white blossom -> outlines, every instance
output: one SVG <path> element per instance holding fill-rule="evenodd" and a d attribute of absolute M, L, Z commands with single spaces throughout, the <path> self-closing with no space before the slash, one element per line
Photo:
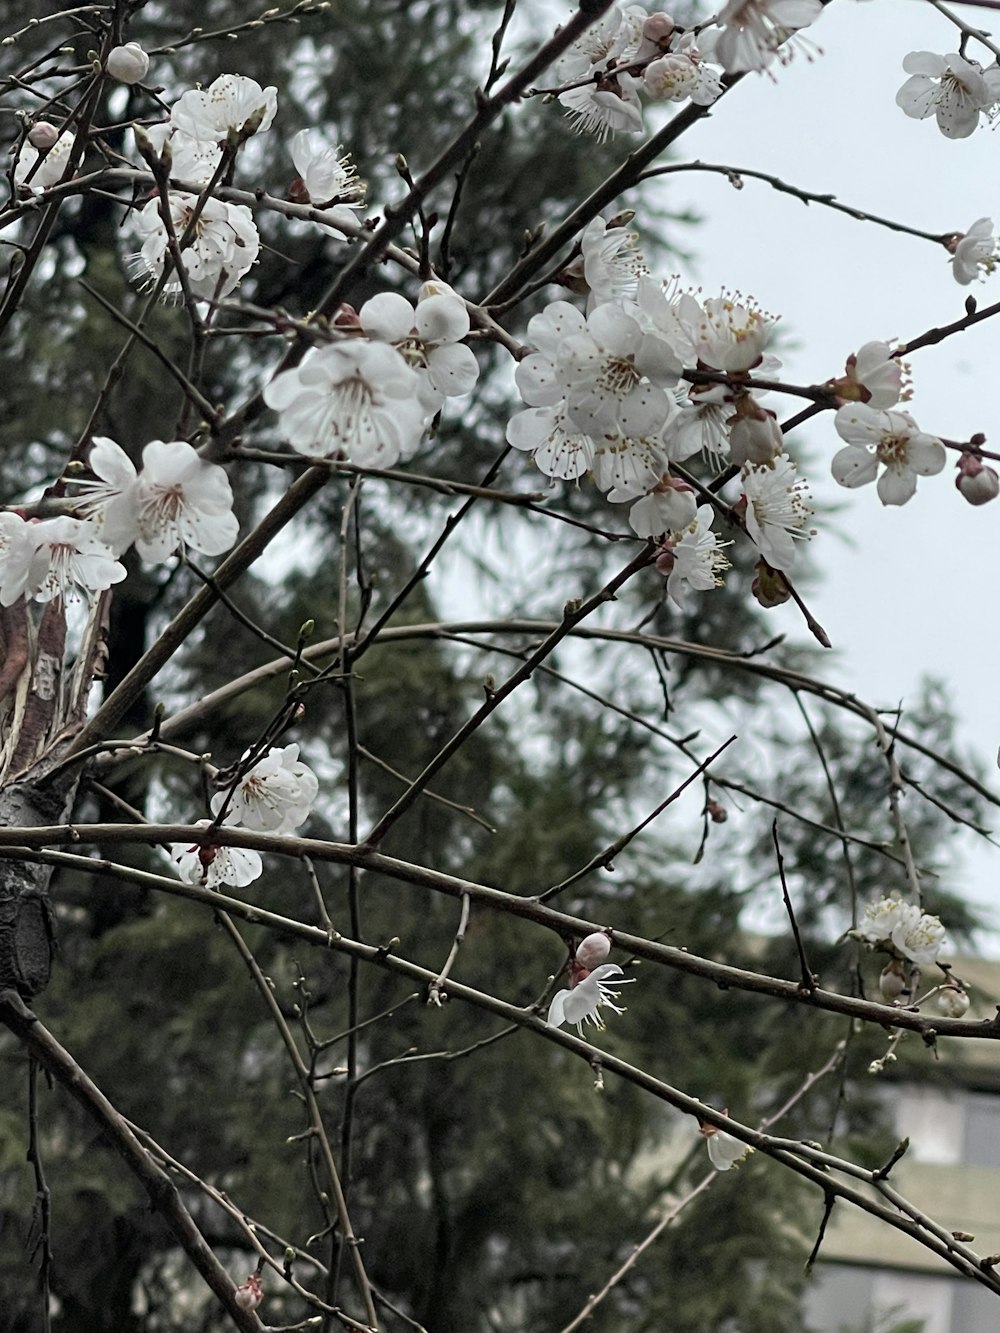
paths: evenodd
<path fill-rule="evenodd" d="M 80 510 L 93 518 L 101 537 L 118 554 L 134 541 L 139 555 L 150 564 L 165 560 L 180 547 L 213 556 L 231 548 L 238 534 L 238 522 L 232 511 L 233 498 L 228 476 L 221 466 L 202 460 L 192 446 L 184 441 L 151 441 L 144 447 L 140 474 L 120 447 L 108 437 L 95 438 L 88 463 L 99 480 L 79 483 L 85 494 Z"/>
<path fill-rule="evenodd" d="M 222 157 L 222 149 L 216 144 L 209 141 L 194 139 L 176 128 L 170 120 L 148 126 L 141 131 L 149 145 L 163 162 L 165 151 L 169 157 L 168 173 L 170 178 L 188 185 L 206 186 L 214 175 Z"/>
<path fill-rule="evenodd" d="M 644 330 L 640 321 L 619 304 L 609 303 L 596 307 L 587 318 L 585 331 L 566 337 L 560 346 L 556 366 L 559 390 L 566 396 L 570 416 L 581 431 L 592 434 L 617 432 L 630 437 L 649 435 L 660 430 L 675 406 L 664 390 L 676 383 L 682 366 L 666 339 Z"/>
<path fill-rule="evenodd" d="M 63 131 L 44 155 L 28 140 L 22 145 L 13 169 L 14 186 L 24 188 L 33 194 L 37 194 L 59 183 L 63 178 L 76 136 L 73 131 Z"/>
<path fill-rule="evenodd" d="M 669 535 L 657 560 L 657 567 L 667 575 L 667 594 L 679 607 L 684 608 L 688 591 L 708 591 L 723 584 L 720 574 L 730 567 L 730 563 L 723 553 L 723 545 L 711 527 L 714 516 L 712 505 L 699 506 L 694 520 L 682 531 L 674 531 Z"/>
<path fill-rule="evenodd" d="M 642 116 L 638 93 L 640 81 L 635 75 L 615 69 L 619 65 L 627 65 L 637 52 L 643 39 L 642 28 L 647 15 L 641 6 L 633 5 L 623 8 L 614 4 L 603 17 L 589 28 L 555 65 L 555 76 L 561 84 L 578 84 L 559 93 L 559 98 L 578 132 L 594 133 L 601 141 L 619 131 L 637 132 L 642 130 Z"/>
<path fill-rule="evenodd" d="M 674 530 L 683 530 L 696 520 L 697 505 L 693 488 L 665 472 L 649 492 L 634 502 L 629 512 L 629 523 L 637 536 L 650 538 L 657 537 Z M 634 498 L 630 492 L 611 491 L 607 498 L 613 503 Z"/>
<path fill-rule="evenodd" d="M 318 791 L 318 781 L 314 772 L 299 758 L 299 745 L 292 744 L 283 748 L 273 748 L 244 774 L 234 791 L 228 805 L 227 824 L 240 824 L 254 831 L 286 833 L 298 828 L 308 817 Z M 210 807 L 216 816 L 227 800 L 228 792 L 218 792 L 212 798 Z"/>
<path fill-rule="evenodd" d="M 215 79 L 207 90 L 194 90 L 184 93 L 171 108 L 170 119 L 175 127 L 191 137 L 215 143 L 235 142 L 251 133 L 264 132 L 270 127 L 277 109 L 276 87 L 263 88 L 251 78 L 234 74 L 224 74 Z"/>
<path fill-rule="evenodd" d="M 828 382 L 827 387 L 842 399 L 849 401 L 861 401 L 876 409 L 887 409 L 896 405 L 908 392 L 908 369 L 898 358 L 892 357 L 888 343 L 876 340 L 868 342 L 847 358 L 844 376 Z"/>
<path fill-rule="evenodd" d="M 878 480 L 877 491 L 884 505 L 902 505 L 914 495 L 918 476 L 934 475 L 944 468 L 947 451 L 938 439 L 922 432 L 909 413 L 876 409 L 866 404 L 847 404 L 837 410 L 834 426 L 848 445 L 836 453 L 831 464 L 833 476 L 838 483 L 848 488 L 856 488 L 875 479 L 880 463 L 885 468 Z"/>
<path fill-rule="evenodd" d="M 195 214 L 199 210 L 192 238 L 181 250 L 180 255 L 192 296 L 203 299 L 218 299 L 231 293 L 256 261 L 260 245 L 259 236 L 250 209 L 211 198 L 205 200 L 184 192 L 172 191 L 167 195 L 174 234 L 180 245 Z M 153 198 L 136 214 L 134 223 L 141 242 L 141 250 L 132 262 L 133 276 L 139 277 L 145 287 L 154 285 L 162 273 L 168 249 L 168 234 L 161 215 L 159 198 Z M 166 299 L 179 297 L 184 291 L 180 280 L 174 272 L 165 283 L 163 293 Z"/>
<path fill-rule="evenodd" d="M 588 295 L 587 310 L 588 314 L 598 305 L 613 301 L 630 300 L 635 296 L 638 278 L 646 271 L 642 255 L 638 247 L 638 234 L 622 225 L 611 226 L 601 217 L 595 217 L 588 223 L 581 236 L 581 254 L 561 272 L 559 280 L 573 291 Z"/>
<path fill-rule="evenodd" d="M 57 598 L 65 600 L 74 586 L 89 595 L 105 590 L 126 578 L 126 571 L 100 538 L 98 528 L 93 522 L 64 515 L 15 527 L 8 522 L 13 516 L 4 515 L 7 540 L 0 548 L 0 605 L 9 606 L 23 594 L 29 600 L 47 602 Z"/>
<path fill-rule="evenodd" d="M 466 395 L 476 386 L 480 367 L 471 348 L 461 342 L 470 331 L 470 318 L 464 302 L 447 284 L 425 284 L 416 307 L 400 294 L 391 292 L 381 293 L 369 299 L 359 311 L 360 325 L 368 336 L 393 345 L 418 375 L 421 400 L 428 414 L 436 413 L 446 397 Z"/>
<path fill-rule="evenodd" d="M 699 386 L 699 392 L 691 391 L 685 394 L 679 410 L 664 427 L 662 438 L 667 458 L 674 462 L 682 462 L 700 451 L 716 466 L 720 466 L 729 453 L 729 423 L 732 417 L 731 407 L 726 401 L 726 387 L 721 385 Z"/>
<path fill-rule="evenodd" d="M 795 541 L 809 538 L 813 533 L 807 526 L 814 514 L 807 482 L 797 477 L 796 465 L 783 455 L 767 465 L 746 464 L 741 475 L 742 489 L 747 501 L 745 519 L 748 534 L 771 568 L 787 571 L 794 563 L 796 552 Z"/>
<path fill-rule="evenodd" d="M 678 304 L 678 314 L 683 322 L 692 321 L 690 329 L 698 361 L 709 368 L 731 373 L 748 371 L 760 363 L 771 334 L 775 321 L 753 302 L 737 293 L 723 292 L 719 298 L 708 298 L 702 302 L 696 321 L 691 320 L 697 303 L 691 298 Z"/>
<path fill-rule="evenodd" d="M 599 434 L 595 437 L 591 470 L 594 482 L 601 491 L 617 491 L 620 498 L 633 498 L 643 493 L 655 484 L 666 470 L 667 462 L 659 434 L 630 436 L 617 432 Z"/>
<path fill-rule="evenodd" d="M 423 431 L 426 411 L 420 399 L 420 378 L 396 349 L 383 343 L 356 339 L 339 341 L 309 351 L 299 365 L 276 376 L 264 389 L 265 402 L 280 413 L 280 431 L 298 452 L 314 457 L 325 457 L 342 453 L 352 462 L 365 467 L 389 467 L 416 449 Z"/>
<path fill-rule="evenodd" d="M 149 56 L 139 43 L 133 41 L 114 47 L 108 54 L 105 64 L 106 73 L 117 81 L 130 85 L 140 82 L 147 74 L 150 63 Z"/>
<path fill-rule="evenodd" d="M 874 945 L 890 946 L 902 956 L 921 966 L 926 966 L 935 961 L 944 944 L 945 930 L 939 918 L 922 912 L 919 907 L 894 896 L 880 899 L 867 906 L 863 917 L 854 935 Z"/>
<path fill-rule="evenodd" d="M 689 98 L 696 105 L 712 105 L 722 93 L 720 72 L 708 63 L 716 46 L 715 33 L 711 30 L 700 33 L 690 30 L 673 43 L 670 50 L 647 66 L 643 74 L 643 83 L 648 96 L 654 100 L 666 100 L 678 102 Z"/>
<path fill-rule="evenodd" d="M 822 12 L 822 0 L 729 0 L 717 17 L 717 21 L 722 28 L 716 47 L 717 58 L 728 73 L 764 69 L 791 35 L 815 21 Z"/>
<path fill-rule="evenodd" d="M 246 887 L 262 875 L 262 859 L 255 850 L 208 843 L 191 845 L 172 844 L 171 856 L 177 866 L 181 879 L 190 884 L 214 889 L 221 886 Z M 209 827 L 210 820 L 199 820 L 195 827 Z"/>
<path fill-rule="evenodd" d="M 0 606 L 10 606 L 23 595 L 32 553 L 31 540 L 29 533 L 31 525 L 22 515 L 11 511 L 0 511 Z"/>
<path fill-rule="evenodd" d="M 573 988 L 560 990 L 552 1000 L 546 1020 L 549 1026 L 559 1027 L 566 1023 L 575 1024 L 583 1036 L 583 1022 L 590 1022 L 602 1031 L 605 1026 L 600 1010 L 605 1007 L 620 1015 L 626 1011 L 614 1003 L 620 995 L 620 987 L 633 982 L 634 978 L 624 979 L 622 970 L 618 965 L 605 963 L 598 966 Z"/>
<path fill-rule="evenodd" d="M 700 1124 L 700 1133 L 705 1139 L 709 1158 L 712 1165 L 717 1171 L 725 1171 L 742 1162 L 753 1150 L 751 1146 L 742 1142 L 730 1134 L 706 1122 Z"/>
<path fill-rule="evenodd" d="M 909 53 L 903 60 L 903 68 L 910 76 L 896 94 L 896 103 L 908 117 L 920 119 L 935 115 L 939 129 L 949 139 L 967 138 L 978 126 L 980 114 L 992 108 L 1000 98 L 1000 70 L 995 63 L 985 71 L 976 61 L 971 61 L 956 53 L 944 55 L 923 51 Z"/>
<path fill-rule="evenodd" d="M 953 244 L 952 269 L 955 280 L 962 285 L 968 285 L 976 278 L 991 274 L 997 266 L 997 242 L 994 232 L 994 224 L 989 217 L 979 219 L 971 225 L 968 231 L 955 239 Z"/>
<path fill-rule="evenodd" d="M 576 480 L 591 470 L 595 454 L 595 441 L 588 435 L 579 431 L 569 419 L 565 399 L 561 399 L 556 405 L 544 407 L 530 407 L 511 415 L 506 426 L 505 436 L 509 444 L 520 451 L 531 453 L 535 464 L 545 475 L 562 480 Z"/>
<path fill-rule="evenodd" d="M 358 180 L 356 170 L 346 152 L 341 152 L 340 146 L 330 147 L 314 129 L 303 129 L 296 134 L 290 143 L 290 152 L 306 201 L 321 209 L 334 201 L 340 205 L 354 209 L 363 207 L 366 186 Z M 298 191 L 293 190 L 293 196 L 297 197 Z"/>

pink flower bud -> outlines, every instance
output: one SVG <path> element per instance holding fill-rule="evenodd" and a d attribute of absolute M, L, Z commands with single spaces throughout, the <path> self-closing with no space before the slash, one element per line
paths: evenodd
<path fill-rule="evenodd" d="M 658 553 L 655 560 L 655 565 L 657 569 L 662 575 L 667 576 L 671 573 L 674 567 L 675 559 L 673 548 L 669 543 L 665 543 L 663 547 Z"/>
<path fill-rule="evenodd" d="M 131 85 L 140 82 L 148 72 L 150 61 L 149 56 L 137 42 L 129 42 L 111 49 L 107 57 L 105 66 L 107 74 L 112 78 L 120 82 Z"/>
<path fill-rule="evenodd" d="M 235 1299 L 240 1308 L 247 1310 L 254 1310 L 262 1303 L 264 1296 L 260 1275 L 257 1271 L 248 1276 L 246 1282 L 237 1287 L 235 1293 Z"/>
<path fill-rule="evenodd" d="M 661 11 L 649 15 L 643 23 L 641 40 L 636 53 L 636 59 L 645 60 L 667 50 L 675 27 L 673 18 Z"/>
<path fill-rule="evenodd" d="M 726 822 L 728 815 L 726 808 L 716 800 L 712 799 L 706 803 L 706 812 L 713 823 L 720 824 Z"/>
<path fill-rule="evenodd" d="M 27 133 L 27 141 L 40 152 L 47 151 L 55 145 L 59 137 L 59 132 L 56 126 L 47 121 L 37 121 Z"/>
<path fill-rule="evenodd" d="M 590 971 L 605 962 L 610 954 L 611 946 L 610 938 L 603 932 L 595 932 L 585 937 L 576 951 L 575 962 Z"/>
<path fill-rule="evenodd" d="M 995 499 L 1000 491 L 1000 478 L 994 469 L 983 464 L 982 459 L 972 452 L 964 452 L 960 457 L 957 466 L 959 474 L 956 478 L 956 486 L 967 501 L 974 506 L 981 505 Z"/>

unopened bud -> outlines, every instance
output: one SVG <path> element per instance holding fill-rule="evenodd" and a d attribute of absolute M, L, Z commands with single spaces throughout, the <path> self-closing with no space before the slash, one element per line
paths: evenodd
<path fill-rule="evenodd" d="M 761 557 L 756 566 L 757 572 L 751 586 L 751 593 L 762 607 L 770 609 L 789 601 L 791 594 L 787 582 L 779 572 L 775 570 Z"/>
<path fill-rule="evenodd" d="M 983 464 L 982 459 L 972 452 L 963 452 L 957 464 L 958 472 L 955 484 L 965 499 L 974 506 L 981 505 L 995 499 L 1000 491 L 1000 478 L 994 469 Z"/>
<path fill-rule="evenodd" d="M 235 1293 L 235 1299 L 240 1308 L 246 1310 L 256 1309 L 265 1298 L 259 1273 L 255 1273 L 249 1275 L 246 1282 L 237 1287 Z"/>
<path fill-rule="evenodd" d="M 673 571 L 675 560 L 673 547 L 666 543 L 658 553 L 655 560 L 655 565 L 658 571 L 666 577 Z"/>
<path fill-rule="evenodd" d="M 706 812 L 713 823 L 720 824 L 726 822 L 728 815 L 726 808 L 713 798 L 706 803 Z"/>
<path fill-rule="evenodd" d="M 636 51 L 636 59 L 648 59 L 668 50 L 675 27 L 673 19 L 664 12 L 657 12 L 648 16 L 643 23 L 640 43 Z"/>
<path fill-rule="evenodd" d="M 107 74 L 117 81 L 130 85 L 140 82 L 147 74 L 150 63 L 150 57 L 137 42 L 129 42 L 111 49 L 104 64 Z"/>
<path fill-rule="evenodd" d="M 747 463 L 767 464 L 783 451 L 783 435 L 774 414 L 759 406 L 750 395 L 744 395 L 738 400 L 736 415 L 730 419 L 730 456 L 733 463 L 739 465 Z"/>
<path fill-rule="evenodd" d="M 47 121 L 38 121 L 32 126 L 27 135 L 28 142 L 39 151 L 43 152 L 52 148 L 58 140 L 59 134 L 57 127 Z"/>
<path fill-rule="evenodd" d="M 892 959 L 883 970 L 879 979 L 879 988 L 882 998 L 888 1003 L 893 1003 L 908 991 L 908 982 L 903 967 L 902 961 L 898 959 Z"/>
<path fill-rule="evenodd" d="M 935 1001 L 938 1012 L 943 1016 L 954 1018 L 961 1018 L 966 1014 L 971 1004 L 967 993 L 962 987 L 955 983 L 948 983 L 938 991 Z"/>
<path fill-rule="evenodd" d="M 344 302 L 337 309 L 332 320 L 333 327 L 343 330 L 360 330 L 360 319 L 357 309 L 351 304 Z"/>
<path fill-rule="evenodd" d="M 594 932 L 583 939 L 576 952 L 575 959 L 577 964 L 584 968 L 589 972 L 606 961 L 610 953 L 612 943 L 605 932 Z"/>

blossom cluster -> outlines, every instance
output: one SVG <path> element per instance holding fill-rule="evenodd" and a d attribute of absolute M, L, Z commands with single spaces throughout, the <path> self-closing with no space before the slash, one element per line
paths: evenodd
<path fill-rule="evenodd" d="M 470 317 L 465 303 L 445 282 L 433 281 L 422 285 L 416 307 L 398 293 L 381 293 L 368 300 L 359 312 L 344 306 L 337 320 L 337 340 L 311 349 L 297 366 L 280 373 L 264 388 L 264 401 L 279 413 L 279 430 L 298 452 L 314 457 L 341 456 L 361 466 L 388 467 L 414 453 L 426 427 L 448 397 L 465 395 L 475 386 L 480 371 L 475 355 L 462 341 L 470 331 Z"/>
<path fill-rule="evenodd" d="M 668 576 L 667 594 L 682 607 L 690 591 L 717 587 L 728 562 L 713 527 L 713 507 L 697 504 L 694 487 L 670 468 L 701 452 L 716 464 L 728 460 L 739 468 L 742 492 L 736 514 L 770 570 L 789 570 L 796 557 L 796 542 L 811 535 L 812 507 L 807 486 L 784 451 L 784 438 L 773 413 L 761 405 L 762 392 L 749 383 L 751 373 L 771 376 L 781 364 L 767 349 L 776 322 L 752 301 L 732 292 L 706 298 L 658 283 L 646 273 L 632 235 L 616 223 L 595 219 L 581 236 L 580 255 L 569 264 L 571 289 L 589 293 L 587 314 L 565 301 L 554 301 L 528 322 L 529 353 L 517 365 L 515 379 L 526 408 L 509 418 L 507 442 L 530 455 L 546 476 L 573 481 L 588 473 L 612 503 L 629 503 L 629 522 L 637 536 L 659 539 L 658 567 Z"/>
<path fill-rule="evenodd" d="M 907 960 L 920 966 L 928 966 L 936 960 L 945 943 L 945 929 L 938 917 L 923 913 L 919 907 L 898 897 L 892 896 L 883 898 L 868 905 L 854 934 L 863 941 L 892 954 L 898 959 Z"/>
<path fill-rule="evenodd" d="M 557 96 L 578 131 L 595 133 L 602 140 L 618 131 L 639 132 L 643 129 L 642 94 L 651 102 L 690 102 L 708 107 L 721 95 L 723 75 L 766 69 L 775 58 L 788 59 L 790 38 L 816 20 L 822 12 L 821 0 L 729 0 L 712 23 L 685 29 L 663 10 L 649 13 L 639 4 L 614 5 L 573 44 L 556 65 L 555 74 L 561 88 Z"/>
<path fill-rule="evenodd" d="M 212 814 L 226 827 L 242 826 L 252 831 L 282 834 L 293 831 L 308 819 L 318 791 L 318 780 L 313 770 L 300 760 L 298 744 L 291 744 L 282 748 L 273 747 L 246 771 L 235 785 L 214 795 L 211 801 Z M 258 852 L 248 849 L 209 843 L 191 846 L 175 845 L 172 854 L 183 880 L 211 888 L 227 885 L 244 888 L 262 874 L 262 861 Z M 209 820 L 199 822 L 199 827 L 209 827 Z"/>
<path fill-rule="evenodd" d="M 9 606 L 21 598 L 42 602 L 66 597 L 75 589 L 92 596 L 125 579 L 126 571 L 118 559 L 132 544 L 145 562 L 162 562 L 180 548 L 214 556 L 230 548 L 238 535 L 238 523 L 232 511 L 232 490 L 224 469 L 201 459 L 193 447 L 185 441 L 151 441 L 144 447 L 140 472 L 117 443 L 106 437 L 94 437 L 88 460 L 95 480 L 71 479 L 79 493 L 73 502 L 77 516 L 67 514 L 31 521 L 15 510 L 0 512 L 0 605 Z"/>

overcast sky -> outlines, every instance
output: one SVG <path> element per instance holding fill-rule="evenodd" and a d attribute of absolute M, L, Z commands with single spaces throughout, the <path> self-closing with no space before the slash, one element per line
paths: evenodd
<path fill-rule="evenodd" d="M 823 50 L 810 61 L 799 55 L 772 80 L 751 75 L 684 139 L 677 157 L 764 170 L 811 191 L 831 192 L 842 202 L 934 232 L 964 230 L 985 214 L 1000 223 L 1000 138 L 985 124 L 967 140 L 947 140 L 931 120 L 908 119 L 895 105 L 904 56 L 912 50 L 956 51 L 959 31 L 923 0 L 835 0 L 808 34 Z M 922 673 L 944 678 L 962 726 L 962 741 L 980 760 L 994 786 L 1000 728 L 1000 693 L 994 683 L 1000 639 L 996 610 L 1000 544 L 1000 500 L 975 510 L 956 492 L 952 457 L 943 474 L 920 480 L 916 497 L 901 509 L 883 508 L 872 485 L 850 493 L 834 484 L 825 465 L 808 469 L 815 492 L 844 506 L 815 539 L 815 559 L 826 575 L 808 603 L 836 645 L 824 675 L 879 706 L 913 697 Z M 689 237 L 696 259 L 683 276 L 713 294 L 722 284 L 750 294 L 782 321 L 787 345 L 781 352 L 788 382 L 815 383 L 842 372 L 845 356 L 870 338 L 909 340 L 926 329 L 961 317 L 970 290 L 982 306 L 1000 300 L 1000 274 L 966 289 L 954 281 L 944 248 L 810 205 L 749 180 L 739 192 L 723 178 L 700 173 L 671 179 L 670 204 L 690 204 L 705 220 Z M 911 358 L 914 393 L 908 408 L 924 430 L 958 440 L 981 430 L 999 451 L 1000 322 L 989 321 Z M 997 854 L 983 844 L 962 879 L 1000 926 Z M 802 428 L 811 456 L 827 461 L 840 445 L 828 414 Z M 956 4 L 953 11 L 1000 33 L 1000 15 Z M 776 627 L 797 633 L 795 609 L 789 606 L 772 613 Z M 968 53 L 989 60 L 982 47 Z M 1000 934 L 990 945 L 1000 954 Z"/>

